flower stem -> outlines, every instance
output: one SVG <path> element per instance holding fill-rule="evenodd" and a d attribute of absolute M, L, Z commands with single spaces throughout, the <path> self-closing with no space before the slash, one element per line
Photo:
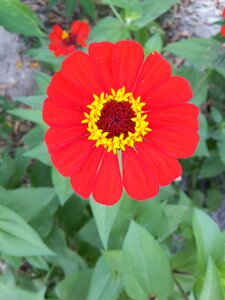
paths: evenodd
<path fill-rule="evenodd" d="M 174 274 L 175 273 L 171 273 L 173 274 L 173 279 L 176 285 L 179 290 L 181 295 L 183 298 L 183 299 L 188 300 L 188 297 L 180 284 L 177 280 Z"/>
<path fill-rule="evenodd" d="M 113 5 L 109 4 L 109 6 L 112 11 L 119 21 L 123 22 L 124 24 L 124 21 Z"/>

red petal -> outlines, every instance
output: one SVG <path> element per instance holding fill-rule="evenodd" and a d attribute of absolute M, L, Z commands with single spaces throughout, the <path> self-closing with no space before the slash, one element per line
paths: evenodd
<path fill-rule="evenodd" d="M 89 49 L 89 54 L 96 76 L 101 84 L 104 88 L 104 91 L 109 93 L 111 88 L 115 87 L 114 86 L 112 71 L 112 66 L 111 62 L 112 56 L 112 50 L 113 44 L 109 42 L 103 42 L 99 43 L 94 43 L 90 44 Z"/>
<path fill-rule="evenodd" d="M 183 77 L 173 76 L 153 90 L 151 91 L 144 97 L 142 99 L 143 102 L 146 102 L 146 106 L 143 108 L 147 110 L 150 109 L 156 109 L 164 107 L 169 107 L 183 104 L 191 99 L 193 95 L 191 87 L 187 80 Z"/>
<path fill-rule="evenodd" d="M 195 130 L 188 129 L 188 127 L 184 132 L 184 128 L 174 129 L 168 129 L 164 128 L 166 129 L 156 129 L 152 131 L 145 136 L 150 142 L 161 147 L 163 151 L 165 151 L 168 155 L 180 158 L 186 158 L 192 156 L 197 146 L 199 141 L 199 137 Z"/>
<path fill-rule="evenodd" d="M 136 200 L 143 200 L 148 198 L 153 197 L 158 193 L 159 189 L 159 184 L 157 179 L 154 173 L 149 169 L 147 169 L 143 162 L 140 159 L 138 155 L 133 148 L 127 147 L 125 151 L 122 152 L 123 177 L 124 186 L 127 192 L 130 196 Z"/>
<path fill-rule="evenodd" d="M 58 35 L 62 35 L 63 30 L 62 27 L 57 24 L 56 24 L 52 27 L 52 31 Z"/>
<path fill-rule="evenodd" d="M 175 128 L 186 130 L 186 128 L 191 129 L 196 132 L 198 129 L 198 119 L 199 111 L 198 107 L 195 106 L 191 104 L 184 104 L 179 106 L 162 108 L 158 110 L 152 111 L 151 110 L 148 114 L 149 127 L 153 130 L 158 129 L 177 129 Z"/>
<path fill-rule="evenodd" d="M 91 95 L 95 94 L 99 95 L 102 91 L 102 88 L 97 80 L 88 55 L 83 52 L 79 51 L 72 53 L 68 58 L 67 57 L 64 61 L 62 65 L 62 72 L 64 77 L 71 83 L 77 85 L 75 86 L 79 86 Z"/>
<path fill-rule="evenodd" d="M 160 185 L 167 185 L 177 178 L 182 175 L 182 170 L 180 165 L 176 158 L 170 157 L 156 146 L 148 142 L 144 141 L 141 143 L 136 143 L 135 146 L 139 155 L 139 156 L 143 161 L 143 162 L 149 171 L 150 170 L 155 174 L 158 179 Z"/>
<path fill-rule="evenodd" d="M 81 125 L 81 121 L 85 118 L 83 112 L 76 109 L 72 109 L 68 108 L 63 104 L 56 103 L 49 98 L 48 98 L 44 101 L 43 110 L 43 120 L 50 126 L 62 126 Z"/>
<path fill-rule="evenodd" d="M 83 21 L 74 21 L 71 27 L 71 32 L 75 34 L 77 39 L 77 43 L 81 46 L 86 47 L 86 42 L 88 38 L 88 36 L 90 32 L 90 27 L 88 23 L 89 22 Z"/>
<path fill-rule="evenodd" d="M 73 126 L 66 128 L 53 127 L 48 129 L 45 135 L 45 141 L 48 147 L 48 151 L 51 153 L 55 152 L 61 149 L 70 144 L 75 142 L 83 137 L 83 136 L 88 134 L 86 127 L 79 124 L 80 125 Z"/>
<path fill-rule="evenodd" d="M 127 92 L 131 92 L 136 81 L 142 65 L 143 64 L 144 56 L 143 50 L 141 45 L 134 41 L 121 41 L 116 43 L 113 47 L 112 52 L 112 63 L 113 73 L 115 84 L 115 88 L 116 90 L 124 86 L 125 86 Z"/>
<path fill-rule="evenodd" d="M 87 137 L 82 137 L 84 138 L 81 138 L 77 141 L 73 143 L 68 145 L 61 149 L 51 154 L 51 158 L 53 163 L 60 173 L 64 176 L 70 176 L 74 174 L 85 162 L 90 155 L 95 145 L 95 142 L 93 141 L 88 140 Z"/>
<path fill-rule="evenodd" d="M 84 110 L 86 110 L 86 107 L 88 103 L 92 102 L 93 98 L 92 95 L 90 98 L 89 94 L 76 85 L 69 82 L 63 77 L 62 72 L 57 72 L 53 77 L 47 90 L 48 97 L 49 95 L 53 101 L 71 108 L 79 107 Z"/>
<path fill-rule="evenodd" d="M 98 168 L 100 164 L 105 151 L 104 147 L 100 147 L 96 148 L 95 146 L 83 166 L 76 172 L 72 175 L 71 180 L 71 184 L 76 193 L 77 193 L 86 199 L 89 197 L 92 191 L 94 182 L 97 174 Z"/>
<path fill-rule="evenodd" d="M 225 25 L 222 25 L 221 30 L 221 35 L 224 36 L 225 36 Z"/>
<path fill-rule="evenodd" d="M 118 160 L 118 156 L 114 154 L 112 153 L 114 152 L 108 152 L 110 153 L 105 153 L 93 187 L 93 196 L 96 202 L 106 205 L 112 205 L 119 201 L 121 197 L 123 188 L 122 187 L 122 182 L 119 165 Z"/>
<path fill-rule="evenodd" d="M 62 38 L 60 33 L 60 35 L 54 32 L 51 32 L 49 35 L 49 40 L 57 42 L 62 42 Z"/>
<path fill-rule="evenodd" d="M 144 63 L 134 89 L 133 93 L 135 98 L 139 96 L 143 97 L 150 91 L 161 84 L 171 76 L 172 69 L 168 61 L 164 59 L 161 55 L 156 52 L 152 52 L 146 59 Z"/>
<path fill-rule="evenodd" d="M 225 8 L 224 8 L 222 13 L 222 17 L 225 18 Z"/>

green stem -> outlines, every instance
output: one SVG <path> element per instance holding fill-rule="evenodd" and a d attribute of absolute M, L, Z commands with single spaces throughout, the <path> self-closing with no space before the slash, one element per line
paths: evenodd
<path fill-rule="evenodd" d="M 112 11 L 118 20 L 124 23 L 124 21 L 113 5 L 109 4 L 109 6 Z"/>
<path fill-rule="evenodd" d="M 177 280 L 174 274 L 172 272 L 173 278 L 173 279 L 176 285 L 179 290 L 181 295 L 183 298 L 183 299 L 188 300 L 188 297 L 180 284 Z"/>
<path fill-rule="evenodd" d="M 42 285 L 45 286 L 46 285 L 51 274 L 54 268 L 54 264 L 49 270 L 43 281 Z"/>

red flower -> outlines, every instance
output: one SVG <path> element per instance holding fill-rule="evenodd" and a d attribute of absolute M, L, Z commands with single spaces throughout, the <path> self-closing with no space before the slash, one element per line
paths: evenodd
<path fill-rule="evenodd" d="M 63 63 L 61 71 L 55 74 L 48 88 L 48 98 L 44 101 L 43 117 L 45 122 L 51 127 L 44 136 L 53 163 L 62 175 L 71 177 L 71 184 L 74 190 L 84 198 L 88 198 L 91 193 L 97 202 L 107 205 L 112 205 L 120 199 L 124 188 L 131 197 L 137 200 L 143 200 L 154 196 L 158 193 L 160 185 L 164 186 L 169 184 L 182 174 L 182 170 L 177 158 L 185 158 L 191 156 L 195 150 L 199 140 L 197 119 L 199 111 L 197 107 L 187 103 L 192 97 L 192 90 L 186 79 L 176 76 L 171 76 L 171 66 L 160 54 L 153 52 L 144 60 L 143 49 L 139 43 L 132 41 L 121 41 L 114 44 L 107 42 L 94 43 L 89 46 L 89 54 L 78 51 L 69 56 Z"/>
<path fill-rule="evenodd" d="M 221 31 L 221 35 L 224 36 L 225 36 L 225 23 L 223 26 L 222 24 Z"/>
<path fill-rule="evenodd" d="M 70 31 L 71 32 L 64 31 L 59 25 L 55 25 L 52 27 L 52 31 L 49 35 L 49 39 L 51 42 L 49 45 L 49 49 L 54 52 L 55 57 L 56 56 L 63 55 L 67 55 L 71 53 L 77 49 L 77 47 L 87 47 L 86 42 L 88 38 L 90 32 L 90 28 L 87 21 L 74 21 L 71 26 Z"/>
<path fill-rule="evenodd" d="M 225 8 L 224 8 L 222 13 L 222 17 L 225 18 Z"/>

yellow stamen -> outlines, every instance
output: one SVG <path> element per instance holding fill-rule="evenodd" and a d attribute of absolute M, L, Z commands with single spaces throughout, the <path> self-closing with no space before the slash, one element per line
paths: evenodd
<path fill-rule="evenodd" d="M 67 31 L 63 31 L 62 34 L 62 36 L 61 36 L 63 40 L 68 38 L 69 36 L 68 32 Z"/>
<path fill-rule="evenodd" d="M 84 113 L 85 118 L 80 122 L 83 124 L 87 124 L 87 130 L 90 134 L 88 139 L 96 141 L 96 147 L 102 146 L 107 149 L 107 152 L 113 151 L 114 154 L 116 154 L 117 150 L 121 150 L 125 151 L 127 146 L 134 147 L 135 142 L 141 142 L 146 134 L 152 130 L 148 126 L 150 122 L 146 121 L 147 115 L 142 111 L 142 107 L 146 104 L 143 102 L 141 102 L 141 98 L 134 99 L 132 92 L 126 93 L 124 86 L 116 91 L 113 89 L 111 89 L 111 94 L 107 94 L 103 92 L 98 96 L 93 94 L 94 101 L 86 107 L 91 111 Z M 113 100 L 119 102 L 124 101 L 129 102 L 134 113 L 135 117 L 131 119 L 134 123 L 134 132 L 128 132 L 128 134 L 125 138 L 123 133 L 118 136 L 107 138 L 108 132 L 103 132 L 103 130 L 98 128 L 96 123 L 100 120 L 101 112 L 103 108 L 106 103 Z"/>

